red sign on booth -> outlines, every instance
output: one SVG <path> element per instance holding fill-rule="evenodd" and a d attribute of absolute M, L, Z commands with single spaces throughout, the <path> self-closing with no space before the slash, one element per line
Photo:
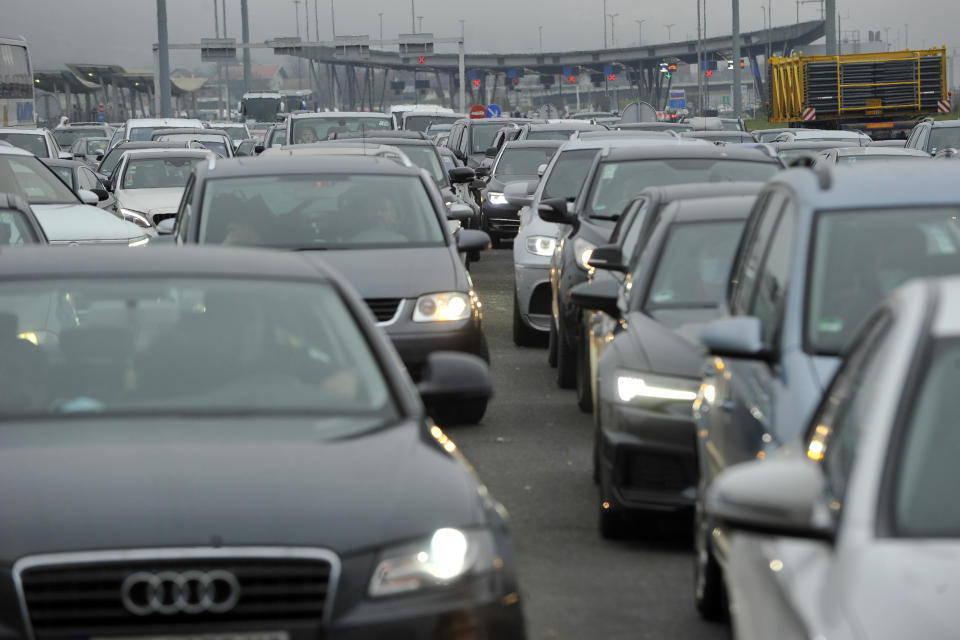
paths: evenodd
<path fill-rule="evenodd" d="M 482 119 L 486 118 L 486 108 L 482 105 L 477 104 L 470 108 L 469 113 L 469 117 L 472 119 Z"/>

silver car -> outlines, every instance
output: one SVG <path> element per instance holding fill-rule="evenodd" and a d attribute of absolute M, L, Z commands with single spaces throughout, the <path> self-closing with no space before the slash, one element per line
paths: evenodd
<path fill-rule="evenodd" d="M 864 326 L 809 424 L 803 443 L 788 456 L 742 464 L 719 475 L 707 497 L 707 509 L 731 541 L 724 556 L 734 636 L 743 639 L 843 638 L 847 639 L 956 638 L 956 615 L 960 582 L 960 504 L 954 495 L 960 479 L 956 456 L 960 446 L 960 429 L 956 428 L 956 373 L 960 367 L 960 278 L 941 280 L 916 280 L 895 291 Z"/>
<path fill-rule="evenodd" d="M 165 218 L 174 218 L 192 168 L 197 163 L 215 157 L 211 151 L 195 149 L 166 148 L 137 150 L 125 152 L 117 169 L 115 182 L 111 186 L 115 193 L 117 211 L 123 218 L 149 229 Z"/>
<path fill-rule="evenodd" d="M 38 158 L 59 159 L 72 159 L 72 154 L 61 149 L 50 131 L 44 128 L 33 128 L 5 127 L 0 129 L 0 139 L 29 152 Z"/>

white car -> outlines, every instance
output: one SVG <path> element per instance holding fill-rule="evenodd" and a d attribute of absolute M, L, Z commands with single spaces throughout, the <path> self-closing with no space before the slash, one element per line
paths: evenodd
<path fill-rule="evenodd" d="M 202 120 L 189 118 L 135 118 L 127 120 L 123 128 L 118 130 L 112 138 L 110 144 L 111 148 L 120 142 L 129 140 L 136 141 L 150 141 L 154 131 L 161 129 L 176 128 L 203 128 Z"/>
<path fill-rule="evenodd" d="M 38 158 L 53 159 L 72 159 L 72 154 L 61 150 L 54 137 L 48 129 L 42 128 L 0 127 L 0 139 L 29 152 Z"/>
<path fill-rule="evenodd" d="M 216 155 L 207 150 L 179 148 L 133 150 L 125 152 L 117 169 L 115 181 L 111 186 L 116 197 L 117 212 L 122 218 L 149 230 L 165 218 L 175 217 L 183 192 L 194 166 L 199 162 L 212 159 Z"/>
<path fill-rule="evenodd" d="M 803 129 L 801 130 L 785 131 L 779 134 L 774 140 L 774 142 L 815 141 L 851 141 L 859 144 L 865 146 L 871 143 L 872 139 L 867 135 L 863 133 L 855 131 L 833 130 Z"/>

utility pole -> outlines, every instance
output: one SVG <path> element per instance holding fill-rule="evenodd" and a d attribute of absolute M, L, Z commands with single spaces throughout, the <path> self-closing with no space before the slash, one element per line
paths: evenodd
<path fill-rule="evenodd" d="M 411 0 L 411 25 L 412 33 L 417 33 L 416 27 L 415 14 L 415 5 L 414 0 Z"/>
<path fill-rule="evenodd" d="M 771 58 L 772 52 L 772 11 L 771 0 L 768 0 L 768 5 L 766 14 L 767 20 L 767 59 Z"/>
<path fill-rule="evenodd" d="M 224 39 L 228 37 L 227 32 L 227 28 L 226 9 L 225 4 L 226 0 L 222 0 L 221 7 L 221 14 L 223 27 L 222 30 Z"/>
<path fill-rule="evenodd" d="M 423 33 L 423 22 L 424 16 L 417 16 L 418 26 L 418 33 Z"/>
<path fill-rule="evenodd" d="M 381 12 L 378 14 L 379 20 L 379 36 L 381 41 L 383 41 L 383 18 L 384 14 L 385 13 Z"/>
<path fill-rule="evenodd" d="M 702 36 L 701 13 L 701 0 L 696 0 L 697 8 L 697 42 L 696 46 L 697 58 L 697 87 L 698 91 L 697 96 L 698 116 L 702 116 L 704 107 L 703 92 L 703 71 Z"/>
<path fill-rule="evenodd" d="M 904 24 L 904 48 L 909 50 L 908 24 Z"/>
<path fill-rule="evenodd" d="M 330 0 L 331 20 L 331 30 L 332 38 L 334 39 L 336 38 L 335 19 L 335 15 L 334 0 Z"/>
<path fill-rule="evenodd" d="M 734 87 L 733 96 L 733 107 L 735 117 L 740 117 L 743 111 L 742 102 L 741 75 L 740 70 L 741 52 L 740 29 L 740 21 L 739 0 L 732 0 L 733 13 L 732 17 L 733 37 L 733 83 Z"/>
<path fill-rule="evenodd" d="M 154 90 L 159 97 L 159 116 L 164 117 L 172 117 L 171 103 L 168 34 L 166 0 L 157 0 L 158 46 L 158 70 L 157 85 Z"/>
<path fill-rule="evenodd" d="M 215 33 L 215 37 L 219 39 L 220 36 L 219 31 L 219 12 L 217 4 L 217 0 L 213 0 L 214 17 Z"/>
<path fill-rule="evenodd" d="M 306 41 L 310 43 L 309 16 L 309 0 L 304 0 L 305 16 L 305 33 Z M 316 38 L 319 40 L 319 37 Z"/>
<path fill-rule="evenodd" d="M 299 40 L 300 35 L 299 20 L 299 5 L 304 0 L 291 0 L 295 7 L 296 36 Z M 302 72 L 301 59 L 298 55 L 297 60 L 298 89 L 302 89 Z"/>
<path fill-rule="evenodd" d="M 836 0 L 826 0 L 825 5 L 825 17 L 826 55 L 838 55 L 838 18 L 836 10 Z"/>
<path fill-rule="evenodd" d="M 315 28 L 315 37 L 318 42 L 321 38 L 319 34 L 319 19 L 318 4 L 318 0 L 314 0 Z M 319 85 L 317 88 L 319 93 Z"/>
<path fill-rule="evenodd" d="M 607 24 L 606 20 L 607 14 L 607 9 L 606 11 L 607 4 L 606 0 L 603 0 L 603 48 L 607 49 L 608 36 L 607 31 Z"/>
<path fill-rule="evenodd" d="M 611 41 L 611 45 L 614 49 L 616 46 L 616 37 L 615 20 L 619 13 L 615 13 L 613 14 L 607 14 L 611 21 L 610 28 Z"/>
<path fill-rule="evenodd" d="M 646 19 L 641 19 L 639 20 L 634 20 L 638 26 L 638 34 L 637 45 L 638 47 L 642 45 L 642 26 Z"/>
<path fill-rule="evenodd" d="M 242 52 L 244 92 L 250 92 L 251 70 L 250 49 L 244 48 Z M 248 6 L 248 0 L 241 0 L 241 20 L 242 40 L 245 44 L 249 43 L 249 29 Z"/>

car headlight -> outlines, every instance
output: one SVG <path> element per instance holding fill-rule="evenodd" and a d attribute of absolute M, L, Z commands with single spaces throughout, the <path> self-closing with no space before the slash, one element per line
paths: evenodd
<path fill-rule="evenodd" d="M 509 204 L 503 192 L 491 192 L 493 191 L 487 193 L 487 199 L 489 202 L 491 204 L 500 206 Z"/>
<path fill-rule="evenodd" d="M 471 301 L 468 294 L 459 292 L 447 292 L 423 295 L 417 300 L 413 316 L 414 322 L 443 322 L 461 320 L 468 318 L 472 314 Z"/>
<path fill-rule="evenodd" d="M 375 570 L 369 585 L 369 596 L 381 597 L 448 585 L 468 574 L 489 571 L 498 565 L 492 533 L 485 530 L 462 530 L 454 528 L 437 529 L 430 538 L 413 543 L 390 548 L 380 554 L 381 559 Z"/>
<path fill-rule="evenodd" d="M 539 256 L 552 256 L 557 246 L 556 238 L 544 236 L 532 236 L 526 239 L 526 247 L 529 252 Z"/>
<path fill-rule="evenodd" d="M 654 407 L 666 404 L 681 403 L 691 406 L 697 395 L 700 384 L 700 380 L 653 374 L 648 372 L 640 372 L 621 370 L 616 374 L 616 390 L 617 398 L 620 402 Z"/>
<path fill-rule="evenodd" d="M 140 238 L 130 241 L 128 244 L 129 247 L 140 247 L 145 246 L 150 242 L 150 238 L 145 236 L 145 237 Z"/>
<path fill-rule="evenodd" d="M 134 223 L 143 228 L 152 228 L 153 225 L 145 214 L 132 210 L 124 208 L 119 208 L 118 211 L 123 219 Z"/>
<path fill-rule="evenodd" d="M 573 248 L 574 249 L 576 261 L 579 267 L 587 271 L 594 271 L 593 267 L 589 266 L 588 262 L 591 256 L 593 251 L 596 247 L 595 245 L 579 237 L 574 240 Z"/>

